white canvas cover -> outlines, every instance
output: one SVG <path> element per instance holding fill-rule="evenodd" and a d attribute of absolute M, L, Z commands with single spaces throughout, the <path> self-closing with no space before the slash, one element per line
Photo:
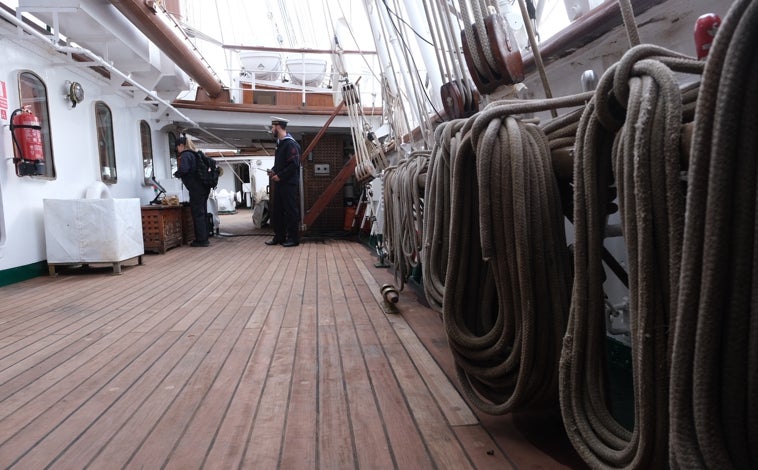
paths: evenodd
<path fill-rule="evenodd" d="M 140 200 L 136 198 L 122 199 L 43 199 L 44 224 L 48 263 L 119 262 L 144 254 Z"/>

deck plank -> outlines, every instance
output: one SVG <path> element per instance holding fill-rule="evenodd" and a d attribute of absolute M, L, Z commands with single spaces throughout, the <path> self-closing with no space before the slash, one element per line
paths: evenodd
<path fill-rule="evenodd" d="M 377 286 L 394 280 L 391 270 L 373 268 L 374 254 L 363 245 L 347 240 L 306 240 L 297 249 L 263 245 L 271 235 L 246 229 L 242 236 L 212 237 L 210 248 L 177 247 L 161 255 L 146 255 L 142 266 L 125 266 L 121 276 L 112 276 L 110 268 L 64 269 L 55 277 L 43 276 L 0 289 L 0 467 L 26 468 L 100 468 L 137 467 L 181 469 L 288 468 L 583 468 L 567 453 L 558 431 L 554 442 L 534 443 L 534 428 L 554 425 L 550 416 L 538 416 L 526 426 L 515 416 L 491 417 L 472 412 L 459 395 L 439 315 L 424 306 L 411 286 L 402 292 L 397 314 L 389 316 L 382 310 Z M 246 227 L 250 221 L 249 211 L 223 218 Z"/>
<path fill-rule="evenodd" d="M 298 329 L 299 331 L 294 360 L 289 402 L 280 460 L 280 468 L 317 468 L 317 424 L 319 411 L 315 405 L 318 399 L 318 368 L 314 366 L 314 358 L 318 358 L 318 317 L 318 287 L 317 276 L 313 274 L 317 269 L 318 251 L 316 245 L 306 244 L 300 260 L 305 260 L 308 274 L 303 281 L 302 303 L 300 311 Z"/>
<path fill-rule="evenodd" d="M 409 354 L 420 371 L 423 379 L 439 404 L 449 423 L 454 426 L 478 424 L 478 420 L 462 397 L 458 392 L 410 327 L 402 315 L 388 315 L 387 318 Z M 385 302 L 380 293 L 380 287 L 360 259 L 354 258 L 353 261 L 370 290 L 374 295 L 374 299 L 379 303 Z"/>
<path fill-rule="evenodd" d="M 393 463 L 381 415 L 378 408 L 374 391 L 375 387 L 381 387 L 385 384 L 372 383 L 369 370 L 363 358 L 363 351 L 356 330 L 355 321 L 364 320 L 363 309 L 353 294 L 348 301 L 348 293 L 353 293 L 352 280 L 341 251 L 337 244 L 329 244 L 332 254 L 329 267 L 333 274 L 330 279 L 340 353 L 342 363 L 349 415 L 354 441 L 357 465 L 361 468 L 391 468 Z"/>

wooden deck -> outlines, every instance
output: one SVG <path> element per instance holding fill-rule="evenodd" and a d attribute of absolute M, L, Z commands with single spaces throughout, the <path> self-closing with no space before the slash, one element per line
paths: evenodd
<path fill-rule="evenodd" d="M 449 353 L 438 314 L 424 307 L 412 286 L 401 292 L 397 315 L 383 313 L 378 286 L 393 281 L 392 272 L 372 266 L 377 260 L 366 246 L 352 241 L 307 241 L 294 248 L 264 246 L 268 236 L 248 230 L 249 211 L 222 217 L 221 233 L 244 235 L 213 237 L 209 248 L 177 247 L 162 255 L 145 255 L 143 266 L 125 264 L 121 275 L 112 275 L 111 267 L 71 270 L 0 288 L 0 467 L 37 468 L 253 468 L 258 469 L 447 468 L 582 468 L 555 413 L 485 417 L 470 409 L 457 392 Z"/>

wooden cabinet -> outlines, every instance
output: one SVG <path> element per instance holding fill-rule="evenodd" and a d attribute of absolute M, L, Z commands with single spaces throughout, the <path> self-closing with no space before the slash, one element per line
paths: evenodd
<path fill-rule="evenodd" d="M 171 248 L 182 244 L 182 206 L 155 206 L 142 206 L 141 211 L 143 232 L 144 250 L 164 253 Z"/>
<path fill-rule="evenodd" d="M 182 223 L 183 227 L 182 240 L 184 244 L 188 244 L 195 240 L 194 229 L 194 224 L 192 216 L 191 209 L 189 205 L 182 205 Z"/>

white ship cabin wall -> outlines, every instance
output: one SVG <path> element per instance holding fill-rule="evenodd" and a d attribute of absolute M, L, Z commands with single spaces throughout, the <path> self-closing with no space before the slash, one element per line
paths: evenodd
<path fill-rule="evenodd" d="M 1 120 L 0 143 L 3 158 L 0 167 L 0 286 L 45 273 L 46 250 L 43 217 L 43 199 L 84 199 L 87 188 L 103 183 L 113 198 L 139 198 L 142 204 L 148 204 L 155 196 L 153 185 L 146 182 L 141 139 L 141 122 L 149 125 L 154 175 L 170 194 L 178 194 L 183 201 L 188 199 L 178 179 L 172 177 L 168 132 L 162 129 L 171 121 L 163 121 L 150 110 L 120 91 L 115 91 L 107 80 L 87 67 L 75 65 L 62 55 L 36 39 L 21 39 L 15 27 L 0 18 L 0 81 L 5 86 L 7 106 Z M 42 139 L 50 139 L 52 154 L 46 163 L 53 167 L 54 176 L 17 176 L 13 160 L 14 152 L 9 124 L 12 111 L 21 106 L 19 84 L 21 73 L 31 73 L 41 81 L 46 91 L 49 122 L 42 122 L 51 132 Z M 96 103 L 103 103 L 111 111 L 116 173 L 116 180 L 105 179 L 101 168 L 96 121 Z M 84 100 L 75 106 L 65 97 L 68 82 L 79 82 L 84 90 Z"/>

